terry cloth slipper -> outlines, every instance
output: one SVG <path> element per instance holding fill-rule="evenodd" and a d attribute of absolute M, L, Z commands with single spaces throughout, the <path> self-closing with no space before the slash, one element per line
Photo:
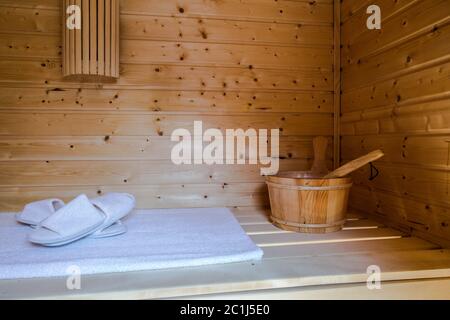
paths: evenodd
<path fill-rule="evenodd" d="M 95 206 L 106 214 L 107 218 L 100 229 L 93 234 L 92 236 L 96 238 L 102 238 L 120 234 L 126 232 L 126 227 L 121 223 L 120 219 L 129 214 L 135 208 L 135 199 L 133 195 L 126 193 L 108 193 L 108 194 L 94 198 L 90 200 Z"/>
<path fill-rule="evenodd" d="M 111 237 L 119 235 L 126 233 L 127 229 L 127 227 L 123 224 L 121 220 L 117 221 L 111 225 L 103 229 L 101 229 L 88 236 L 90 238 L 96 238 L 96 239 L 100 238 L 104 238 Z"/>
<path fill-rule="evenodd" d="M 29 240 L 34 243 L 46 246 L 59 246 L 67 244 L 95 233 L 103 230 L 109 227 L 131 212 L 135 202 L 134 197 L 128 194 L 116 193 L 112 193 L 90 200 L 83 194 L 77 197 L 62 208 L 46 219 L 42 221 L 39 225 L 29 236 Z"/>
<path fill-rule="evenodd" d="M 62 200 L 58 199 L 48 199 L 32 202 L 26 205 L 21 213 L 16 214 L 16 219 L 18 222 L 32 226 L 36 226 L 42 221 L 64 206 L 66 204 Z"/>
<path fill-rule="evenodd" d="M 26 205 L 21 213 L 16 214 L 16 220 L 21 223 L 26 224 L 33 228 L 35 228 L 44 220 L 53 214 L 58 210 L 62 208 L 65 204 L 62 200 L 58 199 L 46 199 L 44 200 L 32 202 Z M 90 236 L 92 238 L 103 238 L 110 237 L 122 234 L 127 231 L 126 227 L 120 220 L 115 223 L 107 228 L 98 231 Z"/>

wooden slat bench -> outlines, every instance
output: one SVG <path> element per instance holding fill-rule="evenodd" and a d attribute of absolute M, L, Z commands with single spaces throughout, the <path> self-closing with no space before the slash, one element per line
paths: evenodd
<path fill-rule="evenodd" d="M 218 298 L 275 299 L 415 298 L 450 299 L 450 250 L 445 250 L 434 244 L 389 228 L 353 212 L 349 213 L 348 220 L 343 231 L 329 234 L 303 234 L 283 231 L 269 223 L 266 210 L 249 210 L 235 209 L 235 216 L 249 235 L 265 252 L 262 261 L 205 266 L 199 267 L 83 276 L 81 290 L 66 290 L 66 278 L 46 278 L 0 281 L 0 298 L 54 298 L 75 299 L 79 298 L 96 299 L 162 299 L 166 298 L 213 299 Z M 366 285 L 368 268 L 372 264 L 381 268 L 381 289 L 369 290 Z"/>

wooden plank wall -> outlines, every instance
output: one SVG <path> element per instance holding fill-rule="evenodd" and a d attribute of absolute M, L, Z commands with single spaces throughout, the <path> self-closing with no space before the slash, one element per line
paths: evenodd
<path fill-rule="evenodd" d="M 376 164 L 381 174 L 373 181 L 368 181 L 369 169 L 354 174 L 355 185 L 352 192 L 351 205 L 373 214 L 394 225 L 433 241 L 449 244 L 450 240 L 450 80 L 450 4 L 448 0 L 378 0 L 374 1 L 358 0 L 343 0 L 342 5 L 342 46 L 341 52 L 342 74 L 342 116 L 341 121 L 343 162 L 377 148 L 382 148 L 387 155 Z M 365 27 L 367 18 L 366 9 L 372 3 L 381 7 L 382 21 L 382 30 L 369 30 Z"/>
<path fill-rule="evenodd" d="M 310 167 L 312 154 L 311 138 L 316 135 L 329 136 L 331 145 L 333 130 L 333 0 L 302 1 L 298 0 L 121 0 L 120 80 L 115 84 L 85 84 L 64 81 L 61 76 L 61 0 L 0 0 L 0 210 L 18 210 L 28 201 L 53 196 L 68 199 L 84 191 L 91 196 L 109 191 L 127 191 L 137 195 L 138 207 L 258 206 L 267 204 L 266 188 L 257 166 L 174 166 L 170 160 L 170 135 L 173 129 L 184 127 L 192 130 L 193 120 L 204 120 L 204 127 L 231 128 L 281 128 L 281 169 L 304 169 Z"/>

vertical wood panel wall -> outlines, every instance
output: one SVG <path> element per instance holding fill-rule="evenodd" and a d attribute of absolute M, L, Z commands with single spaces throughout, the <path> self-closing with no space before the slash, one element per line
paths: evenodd
<path fill-rule="evenodd" d="M 343 162 L 376 148 L 382 148 L 387 155 L 377 165 L 381 175 L 372 182 L 368 181 L 369 171 L 361 171 L 354 175 L 355 182 L 350 203 L 361 210 L 377 215 L 385 221 L 431 240 L 446 244 L 450 243 L 450 72 L 450 4 L 448 0 L 422 0 L 418 1 L 402 0 L 395 1 L 389 0 L 366 1 L 343 0 L 342 5 L 342 94 L 341 98 L 343 115 L 341 121 Z M 366 9 L 369 4 L 380 5 L 382 16 L 382 29 L 371 31 L 365 27 L 367 18 Z"/>
<path fill-rule="evenodd" d="M 203 120 L 205 127 L 228 128 L 281 128 L 281 169 L 304 169 L 310 167 L 312 154 L 311 137 L 318 135 L 333 136 L 333 0 L 302 1 L 244 0 L 121 0 L 120 33 L 120 78 L 116 84 L 85 84 L 63 81 L 61 66 L 62 59 L 61 0 L 0 0 L 0 210 L 16 210 L 31 200 L 56 196 L 67 200 L 83 191 L 91 196 L 109 191 L 127 191 L 136 194 L 139 207 L 261 206 L 267 203 L 266 189 L 257 166 L 174 166 L 170 160 L 170 133 L 176 128 L 184 127 L 192 130 L 193 120 Z"/>

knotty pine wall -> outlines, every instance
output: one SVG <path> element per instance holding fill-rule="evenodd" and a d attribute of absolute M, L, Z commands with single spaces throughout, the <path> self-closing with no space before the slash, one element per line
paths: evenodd
<path fill-rule="evenodd" d="M 384 221 L 431 240 L 450 245 L 450 169 L 449 165 L 450 149 L 450 2 L 446 0 L 422 0 L 418 1 L 404 0 L 378 0 L 374 1 L 356 0 L 343 0 L 341 10 L 342 29 L 341 38 L 342 91 L 341 100 L 342 109 L 341 126 L 342 159 L 346 161 L 376 148 L 382 148 L 387 155 L 376 164 L 381 174 L 372 182 L 368 181 L 369 168 L 353 175 L 355 181 L 350 202 L 352 206 L 378 216 Z M 370 31 L 365 27 L 366 9 L 371 3 L 381 6 L 382 24 L 380 31 Z"/>
<path fill-rule="evenodd" d="M 204 127 L 227 128 L 281 128 L 281 169 L 309 169 L 312 155 L 311 137 L 319 135 L 333 136 L 333 0 L 299 1 L 291 0 L 121 0 L 120 80 L 115 84 L 85 84 L 64 81 L 61 76 L 61 0 L 0 0 L 0 210 L 19 210 L 26 202 L 47 197 L 61 197 L 66 200 L 82 192 L 92 196 L 110 191 L 126 191 L 137 195 L 138 207 L 259 206 L 267 204 L 266 188 L 257 166 L 174 166 L 170 160 L 170 134 L 176 128 L 184 127 L 192 130 L 193 120 L 203 120 Z"/>

